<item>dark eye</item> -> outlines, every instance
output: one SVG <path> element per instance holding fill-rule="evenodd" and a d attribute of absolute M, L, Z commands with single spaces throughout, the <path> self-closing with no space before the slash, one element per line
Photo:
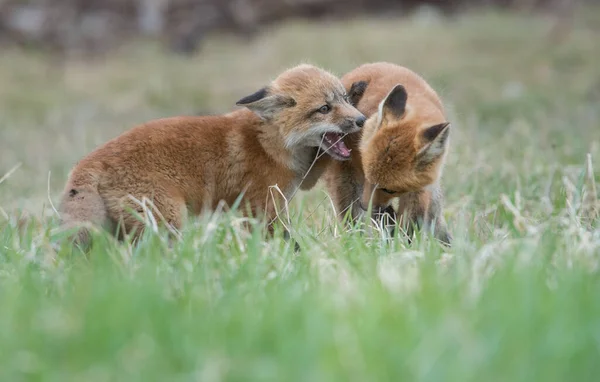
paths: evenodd
<path fill-rule="evenodd" d="M 386 193 L 391 194 L 395 194 L 396 192 L 397 191 L 389 190 L 384 188 L 380 188 L 380 190 Z"/>
<path fill-rule="evenodd" d="M 324 105 L 318 109 L 319 112 L 323 114 L 327 114 L 331 109 L 332 108 L 328 105 Z"/>

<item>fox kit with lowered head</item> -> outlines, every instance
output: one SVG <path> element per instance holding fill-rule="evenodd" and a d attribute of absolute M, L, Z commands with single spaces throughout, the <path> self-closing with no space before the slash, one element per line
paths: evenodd
<path fill-rule="evenodd" d="M 354 219 L 371 204 L 375 212 L 390 211 L 392 199 L 398 198 L 399 206 L 397 213 L 405 227 L 414 224 L 433 231 L 436 238 L 449 245 L 451 237 L 442 214 L 443 198 L 440 180 L 449 141 L 450 125 L 446 118 L 442 103 L 435 91 L 420 76 L 406 68 L 388 63 L 374 63 L 360 66 L 344 76 L 341 80 L 349 91 L 350 101 L 368 117 L 364 130 L 347 138 L 348 147 L 353 148 L 351 161 L 329 164 L 325 178 L 338 212 L 349 210 Z"/>
<path fill-rule="evenodd" d="M 144 210 L 138 201 L 145 198 L 151 201 L 151 210 L 173 227 L 180 228 L 187 215 L 198 215 L 204 210 L 213 210 L 222 202 L 231 207 L 242 194 L 242 211 L 254 214 L 265 214 L 269 221 L 275 217 L 276 197 L 289 197 L 298 189 L 309 189 L 316 183 L 324 168 L 316 166 L 307 174 L 319 151 L 325 151 L 336 160 L 348 160 L 350 152 L 341 140 L 342 135 L 359 131 L 366 118 L 348 102 L 344 87 L 335 76 L 314 66 L 301 65 L 284 72 L 268 86 L 236 102 L 245 108 L 220 116 L 178 117 L 155 120 L 134 128 L 101 146 L 79 162 L 71 172 L 62 196 L 60 210 L 63 226 L 69 227 L 87 223 L 107 227 L 120 237 L 126 234 L 138 235 L 143 227 L 132 211 L 142 214 Z M 89 240 L 89 231 L 80 228 L 75 239 L 85 246 Z M 269 190 L 277 184 L 283 195 Z"/>

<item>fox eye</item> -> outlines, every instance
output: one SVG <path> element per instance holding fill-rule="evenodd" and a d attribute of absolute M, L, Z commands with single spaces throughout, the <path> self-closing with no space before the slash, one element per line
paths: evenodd
<path fill-rule="evenodd" d="M 328 105 L 322 105 L 318 110 L 320 113 L 325 114 L 329 113 L 329 112 L 331 109 L 332 108 Z"/>
<path fill-rule="evenodd" d="M 389 190 L 384 188 L 380 188 L 380 190 L 386 193 L 391 194 L 395 194 L 396 192 L 397 191 Z"/>

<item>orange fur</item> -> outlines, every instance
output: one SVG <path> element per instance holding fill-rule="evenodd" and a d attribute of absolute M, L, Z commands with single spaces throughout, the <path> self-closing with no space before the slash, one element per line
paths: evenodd
<path fill-rule="evenodd" d="M 417 74 L 406 68 L 389 63 L 375 63 L 363 65 L 346 74 L 341 80 L 349 92 L 355 83 L 363 82 L 366 87 L 363 93 L 356 96 L 354 100 L 358 109 L 369 117 L 362 131 L 347 137 L 347 145 L 353 150 L 351 160 L 344 162 L 332 162 L 327 158 L 328 168 L 325 175 L 327 187 L 339 212 L 349 210 L 352 218 L 357 219 L 371 202 L 375 211 L 389 210 L 392 199 L 398 198 L 400 207 L 397 212 L 405 223 L 417 223 L 435 231 L 436 237 L 449 244 L 450 238 L 442 213 L 443 195 L 439 181 L 447 149 L 449 128 L 442 103 L 435 91 Z"/>
<path fill-rule="evenodd" d="M 277 185 L 288 199 L 298 188 L 307 189 L 315 185 L 325 166 L 317 165 L 306 175 L 320 148 L 325 149 L 321 138 L 325 132 L 345 133 L 358 131 L 365 119 L 360 112 L 347 102 L 343 86 L 337 78 L 324 70 L 308 65 L 301 65 L 283 73 L 268 86 L 237 102 L 247 107 L 222 116 L 178 117 L 155 120 L 136 127 L 101 146 L 79 162 L 71 173 L 64 191 L 60 207 L 63 226 L 68 227 L 91 223 L 114 231 L 117 226 L 121 227 L 120 235 L 134 233 L 138 236 L 143 226 L 127 209 L 143 213 L 142 208 L 130 198 L 147 198 L 168 224 L 180 229 L 187 215 L 197 215 L 206 210 L 214 210 L 221 201 L 231 206 L 243 192 L 242 210 L 255 216 L 263 214 L 270 220 L 275 217 L 275 208 L 283 206 L 283 199 L 274 191 L 275 200 L 271 199 L 270 187 Z M 85 246 L 89 241 L 88 231 L 81 228 L 76 239 Z M 325 104 L 331 105 L 328 113 L 314 112 Z"/>

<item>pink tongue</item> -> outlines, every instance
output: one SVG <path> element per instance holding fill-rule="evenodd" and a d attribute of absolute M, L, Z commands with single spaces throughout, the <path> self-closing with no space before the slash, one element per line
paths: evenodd
<path fill-rule="evenodd" d="M 328 151 L 329 150 L 345 158 L 350 157 L 350 151 L 345 144 L 342 139 L 341 134 L 331 132 L 324 135 L 324 139 L 329 147 Z"/>

